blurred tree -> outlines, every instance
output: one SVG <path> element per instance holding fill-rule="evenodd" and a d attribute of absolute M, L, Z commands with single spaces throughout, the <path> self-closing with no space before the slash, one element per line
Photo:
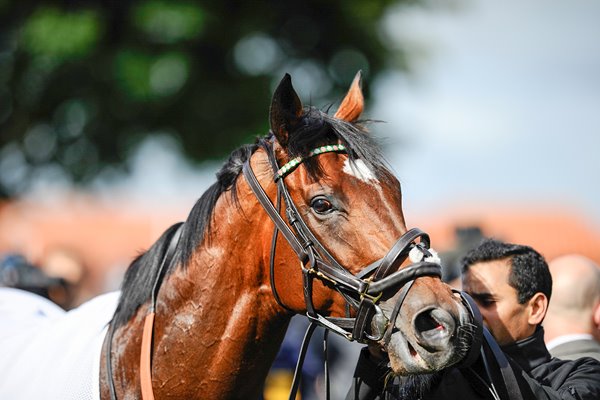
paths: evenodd
<path fill-rule="evenodd" d="M 107 0 L 54 1 L 0 0 L 0 197 L 15 196 L 26 190 L 38 176 L 70 182 L 86 182 L 106 170 L 125 170 L 128 151 L 150 133 L 158 131 L 170 133 L 180 141 L 187 157 L 197 161 L 222 157 L 238 145 L 266 132 L 268 107 L 272 88 L 285 72 L 290 72 L 303 98 L 319 105 L 344 91 L 357 70 L 361 69 L 371 80 L 394 60 L 402 62 L 404 55 L 396 49 L 387 48 L 378 30 L 378 22 L 390 4 L 416 2 L 407 0 L 255 1 Z"/>

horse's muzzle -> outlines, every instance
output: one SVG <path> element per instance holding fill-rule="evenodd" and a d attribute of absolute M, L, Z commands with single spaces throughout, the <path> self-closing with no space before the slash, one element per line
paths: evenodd
<path fill-rule="evenodd" d="M 390 312 L 391 304 L 382 305 L 383 310 L 382 317 L 376 314 L 371 321 L 372 338 L 377 338 L 375 334 L 385 330 L 383 337 L 379 342 L 390 358 L 390 365 L 394 373 L 398 375 L 430 373 L 455 365 L 468 366 L 476 360 L 480 352 L 482 336 L 482 325 L 480 313 L 468 295 L 454 290 L 457 313 L 438 306 L 426 306 L 415 312 L 411 319 L 407 320 L 405 314 L 396 318 L 395 312 L 400 308 L 398 304 L 394 305 L 394 310 Z"/>

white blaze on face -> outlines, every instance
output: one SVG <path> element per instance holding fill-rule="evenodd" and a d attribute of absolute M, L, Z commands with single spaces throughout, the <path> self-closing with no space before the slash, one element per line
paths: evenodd
<path fill-rule="evenodd" d="M 354 162 L 355 163 L 350 162 L 350 159 L 346 159 L 343 170 L 347 174 L 353 176 L 358 179 L 366 183 L 377 183 L 378 181 L 374 173 L 366 165 L 363 160 L 359 159 Z"/>

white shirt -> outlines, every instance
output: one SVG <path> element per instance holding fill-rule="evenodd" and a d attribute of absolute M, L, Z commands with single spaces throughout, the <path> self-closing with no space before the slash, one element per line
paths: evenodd
<path fill-rule="evenodd" d="M 566 335 L 559 336 L 553 339 L 546 343 L 547 350 L 550 350 L 562 344 L 578 340 L 594 340 L 593 336 L 590 334 L 568 334 Z"/>

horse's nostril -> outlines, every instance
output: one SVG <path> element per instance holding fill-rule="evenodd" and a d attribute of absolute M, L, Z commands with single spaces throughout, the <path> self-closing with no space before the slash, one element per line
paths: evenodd
<path fill-rule="evenodd" d="M 450 313 L 440 308 L 434 308 L 425 310 L 417 314 L 413 321 L 414 330 L 419 344 L 429 351 L 437 351 L 441 350 L 447 346 L 449 338 L 451 337 L 455 327 L 454 319 Z"/>

